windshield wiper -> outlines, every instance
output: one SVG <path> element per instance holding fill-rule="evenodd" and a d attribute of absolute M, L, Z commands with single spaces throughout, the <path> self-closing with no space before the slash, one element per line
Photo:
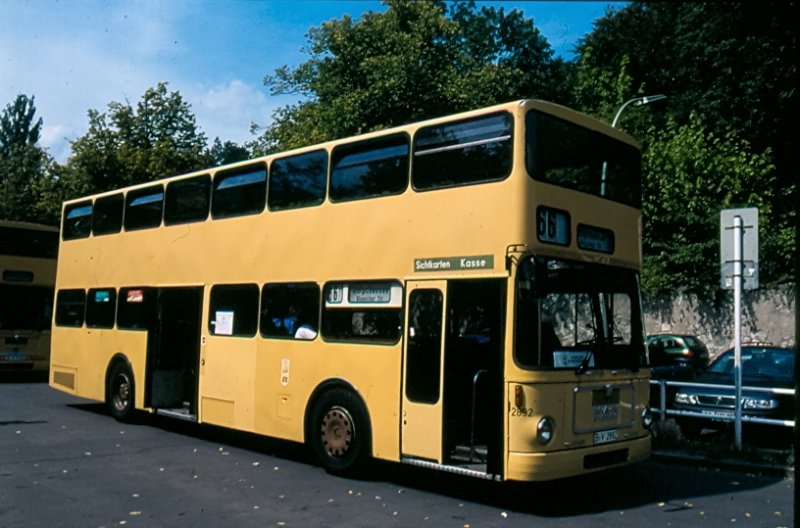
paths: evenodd
<path fill-rule="evenodd" d="M 577 375 L 581 375 L 586 373 L 588 369 L 590 361 L 594 354 L 592 350 L 588 350 L 581 362 L 580 365 L 576 368 L 575 373 Z"/>

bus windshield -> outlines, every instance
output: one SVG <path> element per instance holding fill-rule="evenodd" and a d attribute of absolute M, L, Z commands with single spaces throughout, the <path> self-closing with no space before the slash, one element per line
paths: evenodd
<path fill-rule="evenodd" d="M 0 284 L 0 330 L 29 330 L 34 331 L 50 329 L 52 304 L 53 288 L 42 286 L 29 286 Z"/>
<path fill-rule="evenodd" d="M 641 207 L 641 163 L 639 150 L 633 146 L 610 137 L 542 112 L 530 111 L 526 116 L 526 164 L 528 172 L 534 179 L 599 196 L 637 208 Z"/>
<path fill-rule="evenodd" d="M 516 320 L 515 359 L 521 367 L 535 369 L 571 369 L 581 373 L 589 369 L 636 369 L 646 364 L 642 317 L 639 309 L 638 275 L 632 270 L 538 257 L 527 257 L 519 266 L 516 284 L 517 306 Z"/>

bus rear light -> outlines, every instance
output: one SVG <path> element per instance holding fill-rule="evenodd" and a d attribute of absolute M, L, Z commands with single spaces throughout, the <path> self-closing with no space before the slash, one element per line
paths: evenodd
<path fill-rule="evenodd" d="M 521 385 L 515 385 L 515 407 L 519 409 L 525 407 L 525 400 L 523 388 Z"/>

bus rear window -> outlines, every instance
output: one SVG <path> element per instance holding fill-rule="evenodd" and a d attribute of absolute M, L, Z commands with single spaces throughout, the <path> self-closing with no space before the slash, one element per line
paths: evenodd
<path fill-rule="evenodd" d="M 70 327 L 81 327 L 84 321 L 85 305 L 85 291 L 81 289 L 71 289 L 69 290 L 60 290 L 57 295 L 55 321 L 56 325 Z"/>
<path fill-rule="evenodd" d="M 133 230 L 157 227 L 161 224 L 163 208 L 163 199 L 164 197 L 163 186 L 159 185 L 127 192 L 124 222 L 125 230 Z"/>
<path fill-rule="evenodd" d="M 537 180 L 599 196 L 638 208 L 641 204 L 641 162 L 639 149 L 600 133 L 563 120 L 545 113 L 530 110 L 526 117 L 526 165 L 529 175 Z"/>
<path fill-rule="evenodd" d="M 409 139 L 404 133 L 339 146 L 333 151 L 330 196 L 333 201 L 348 201 L 401 193 L 406 189 L 408 180 L 409 154 Z"/>
<path fill-rule="evenodd" d="M 271 210 L 277 210 L 311 206 L 320 204 L 324 201 L 326 186 L 328 157 L 326 151 L 317 151 L 279 159 L 272 162 L 269 179 L 268 198 L 268 205 Z"/>
<path fill-rule="evenodd" d="M 258 214 L 265 209 L 267 170 L 264 164 L 260 163 L 255 165 L 220 173 L 215 176 L 213 185 L 212 208 L 212 217 L 217 218 L 223 218 L 254 214 Z"/>
<path fill-rule="evenodd" d="M 67 206 L 64 211 L 64 216 L 62 224 L 62 236 L 64 240 L 69 240 L 89 237 L 92 225 L 92 205 L 91 201 L 87 201 Z"/>
<path fill-rule="evenodd" d="M 510 174 L 513 160 L 512 149 L 513 120 L 510 114 L 500 113 L 440 125 L 423 128 L 416 134 L 414 142 L 414 158 L 412 182 L 415 189 L 424 190 L 449 187 L 501 180 Z"/>

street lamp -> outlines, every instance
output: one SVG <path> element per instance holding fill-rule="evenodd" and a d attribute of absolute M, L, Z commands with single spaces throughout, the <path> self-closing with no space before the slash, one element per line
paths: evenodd
<path fill-rule="evenodd" d="M 655 95 L 643 96 L 630 99 L 623 104 L 618 110 L 611 124 L 612 128 L 615 127 L 624 109 L 630 105 L 637 107 L 646 105 L 667 98 L 667 96 L 663 94 L 657 94 Z M 606 195 L 606 184 L 607 162 L 604 160 L 602 168 L 600 193 L 601 197 Z"/>
<path fill-rule="evenodd" d="M 667 98 L 667 96 L 662 94 L 658 94 L 654 95 L 638 97 L 634 98 L 627 101 L 620 107 L 615 116 L 612 122 L 611 126 L 615 127 L 624 109 L 628 106 L 632 104 L 634 106 L 643 106 L 657 101 L 662 100 Z"/>

